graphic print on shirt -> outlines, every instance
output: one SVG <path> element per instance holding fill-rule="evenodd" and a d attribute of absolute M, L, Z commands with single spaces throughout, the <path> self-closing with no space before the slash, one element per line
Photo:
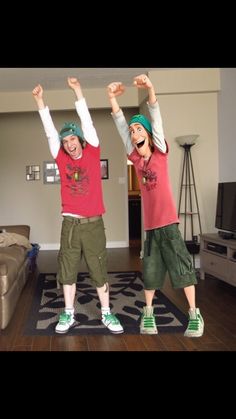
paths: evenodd
<path fill-rule="evenodd" d="M 76 195 L 80 194 L 81 195 L 85 195 L 88 193 L 89 181 L 89 180 L 86 169 L 78 166 L 72 166 L 71 164 L 67 164 L 66 166 L 66 170 L 67 186 L 70 190 L 72 195 Z"/>
<path fill-rule="evenodd" d="M 141 177 L 143 185 L 145 185 L 147 190 L 152 190 L 156 188 L 157 186 L 157 176 L 156 172 L 155 172 L 150 169 L 143 168 L 143 169 L 141 172 Z"/>

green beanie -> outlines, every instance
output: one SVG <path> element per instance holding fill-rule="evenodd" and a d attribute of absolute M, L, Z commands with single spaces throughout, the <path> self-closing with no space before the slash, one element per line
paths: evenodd
<path fill-rule="evenodd" d="M 60 132 L 59 137 L 60 135 L 60 140 L 64 140 L 62 139 L 69 135 L 75 135 L 79 137 L 82 141 L 84 139 L 82 131 L 78 125 L 72 122 L 66 122 L 63 126 Z"/>
<path fill-rule="evenodd" d="M 134 123 L 137 123 L 141 124 L 152 136 L 152 127 L 150 122 L 144 115 L 140 114 L 136 114 L 131 118 L 129 122 L 129 126 Z"/>

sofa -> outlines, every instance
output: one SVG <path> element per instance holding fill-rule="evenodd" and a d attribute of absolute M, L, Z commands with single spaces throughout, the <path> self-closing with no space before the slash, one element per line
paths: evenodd
<path fill-rule="evenodd" d="M 30 228 L 28 225 L 11 225 L 7 226 L 0 226 L 0 306 L 0 329 L 5 329 L 8 325 L 14 313 L 20 295 L 29 275 L 29 269 L 30 261 L 28 255 L 31 246 L 29 242 Z M 12 239 L 4 244 L 2 237 Z"/>

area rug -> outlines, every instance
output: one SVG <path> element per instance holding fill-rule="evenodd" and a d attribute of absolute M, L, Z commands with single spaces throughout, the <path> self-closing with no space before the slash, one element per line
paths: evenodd
<path fill-rule="evenodd" d="M 139 334 L 140 319 L 144 302 L 144 297 L 142 276 L 141 272 L 135 271 L 130 271 L 126 272 L 109 272 L 110 298 L 110 304 L 112 312 L 116 314 L 124 328 L 124 332 L 128 334 Z M 35 293 L 24 333 L 26 335 L 54 335 L 59 313 L 64 309 L 64 301 L 62 288 L 58 289 L 56 281 L 56 274 L 45 274 L 39 275 Z M 100 316 L 100 305 L 96 291 L 91 284 L 88 273 L 80 273 L 78 276 L 76 297 L 75 304 L 75 313 L 76 322 L 74 326 L 69 330 L 68 334 L 73 335 L 102 334 L 111 334 L 106 327 L 101 323 Z M 187 325 L 187 318 L 164 294 L 158 291 L 153 301 L 155 308 L 156 321 L 159 333 L 170 333 L 183 332 Z"/>

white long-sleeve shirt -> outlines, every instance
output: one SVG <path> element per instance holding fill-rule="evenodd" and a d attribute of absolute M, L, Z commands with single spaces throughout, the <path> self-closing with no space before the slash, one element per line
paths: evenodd
<path fill-rule="evenodd" d="M 163 128 L 162 119 L 158 102 L 154 103 L 156 104 L 152 104 L 147 103 L 148 109 L 150 114 L 152 130 L 152 138 L 154 143 L 159 150 L 163 153 L 165 153 L 167 149 Z M 121 108 L 116 114 L 112 113 L 112 116 L 126 149 L 127 155 L 129 155 L 134 151 L 134 146 L 132 145 L 130 133 L 128 124 Z"/>
<path fill-rule="evenodd" d="M 75 105 L 77 113 L 80 118 L 81 122 L 81 126 L 84 138 L 88 143 L 95 147 L 98 147 L 99 141 L 96 130 L 95 130 L 86 102 L 85 97 L 75 102 Z M 54 159 L 57 157 L 61 144 L 59 134 L 57 130 L 54 125 L 48 106 L 44 107 L 46 108 L 39 110 L 40 117 L 48 140 L 49 147 L 51 154 Z"/>

